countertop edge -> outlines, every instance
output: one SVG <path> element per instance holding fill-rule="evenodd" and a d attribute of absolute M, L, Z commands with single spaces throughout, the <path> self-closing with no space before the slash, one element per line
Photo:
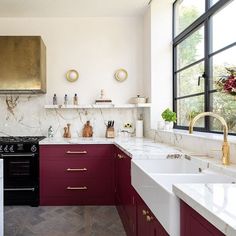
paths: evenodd
<path fill-rule="evenodd" d="M 189 195 L 180 189 L 181 185 L 180 187 L 181 184 L 174 184 L 172 188 L 173 188 L 173 191 L 176 196 L 187 204 L 197 212 L 208 221 L 213 225 L 219 230 L 223 233 L 228 236 L 232 236 L 236 235 L 236 228 L 234 228 L 228 224 L 223 220 L 209 210 L 204 206 L 203 206 Z"/>

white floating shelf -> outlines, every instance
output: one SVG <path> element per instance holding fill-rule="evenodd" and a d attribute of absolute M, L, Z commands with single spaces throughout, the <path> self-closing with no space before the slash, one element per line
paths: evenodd
<path fill-rule="evenodd" d="M 151 103 L 144 103 L 140 104 L 105 104 L 98 105 L 98 104 L 80 105 L 66 105 L 68 106 L 62 105 L 45 105 L 44 108 L 47 109 L 115 109 L 140 108 L 147 108 L 151 107 Z"/>

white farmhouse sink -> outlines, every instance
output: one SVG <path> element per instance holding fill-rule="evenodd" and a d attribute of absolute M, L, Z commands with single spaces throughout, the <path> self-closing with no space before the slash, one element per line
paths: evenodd
<path fill-rule="evenodd" d="M 174 160 L 159 160 L 152 161 L 154 160 L 132 160 L 131 165 L 131 176 L 132 184 L 156 217 L 171 236 L 180 236 L 180 213 L 179 200 L 172 191 L 172 185 L 179 183 L 230 183 L 235 182 L 235 179 L 230 177 L 206 170 L 198 173 L 198 166 L 191 163 L 191 160 L 187 165 L 184 160 L 180 159 Z M 169 163 L 169 168 L 167 163 Z M 189 171 L 186 169 L 189 168 Z"/>
<path fill-rule="evenodd" d="M 172 174 L 177 173 L 200 173 L 203 169 L 207 168 L 207 166 L 203 167 L 196 164 L 189 160 L 184 158 L 176 159 L 168 159 L 164 158 L 162 159 L 155 159 L 149 160 L 151 159 L 141 160 L 134 160 L 134 163 L 141 169 L 149 174 L 156 173 L 168 173 Z"/>

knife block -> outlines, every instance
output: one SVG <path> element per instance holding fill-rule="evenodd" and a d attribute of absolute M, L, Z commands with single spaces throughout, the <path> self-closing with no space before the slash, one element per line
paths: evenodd
<path fill-rule="evenodd" d="M 115 138 L 115 134 L 114 127 L 109 127 L 108 129 L 107 127 L 106 134 L 106 138 Z"/>

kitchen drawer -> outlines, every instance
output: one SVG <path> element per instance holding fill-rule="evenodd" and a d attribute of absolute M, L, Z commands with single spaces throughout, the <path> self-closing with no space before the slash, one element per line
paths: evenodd
<path fill-rule="evenodd" d="M 92 159 L 82 159 L 60 160 L 45 160 L 41 161 L 40 166 L 40 181 L 46 181 L 49 179 L 53 179 L 78 178 L 105 179 L 103 180 L 110 179 L 113 175 L 113 169 L 114 167 L 112 158 L 108 159 L 109 158 L 96 158 Z"/>
<path fill-rule="evenodd" d="M 112 181 L 108 180 L 101 181 L 95 180 L 85 180 L 75 179 L 73 180 L 49 180 L 41 186 L 40 193 L 40 197 L 41 205 L 48 205 L 67 204 L 71 205 L 76 204 L 95 204 L 93 205 L 100 204 L 114 204 L 114 190 Z M 53 198 L 55 202 L 53 204 Z"/>
<path fill-rule="evenodd" d="M 69 145 L 41 145 L 40 148 L 40 158 L 50 160 L 58 160 L 59 158 L 66 159 L 73 159 L 80 158 L 78 159 L 87 158 L 98 158 L 100 157 L 105 158 L 109 158 L 112 156 L 113 150 L 113 145 L 88 144 L 84 145 L 85 144 L 80 144 L 76 145 L 73 144 Z"/>

